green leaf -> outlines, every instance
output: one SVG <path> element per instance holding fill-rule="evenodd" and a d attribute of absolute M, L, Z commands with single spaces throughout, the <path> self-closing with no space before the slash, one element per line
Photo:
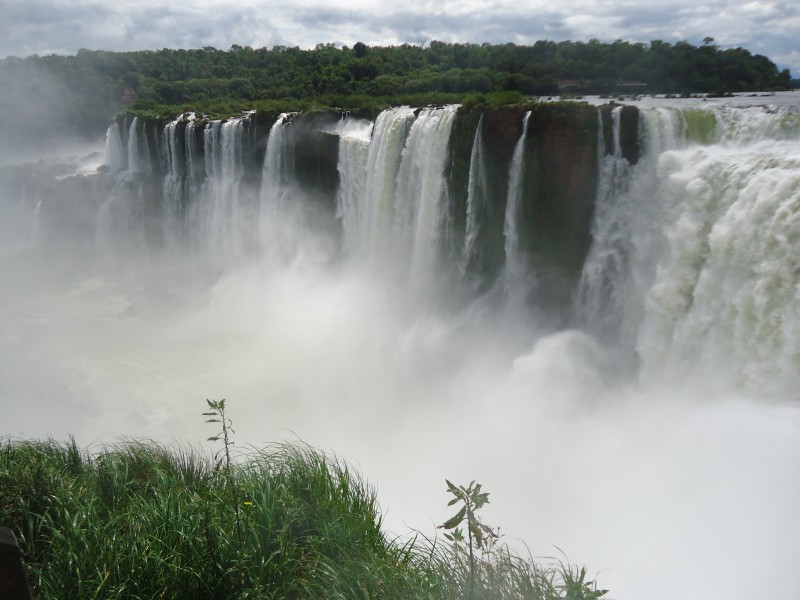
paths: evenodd
<path fill-rule="evenodd" d="M 460 498 L 456 497 L 449 502 L 447 506 L 451 506 L 457 503 L 462 500 Z"/>
<path fill-rule="evenodd" d="M 466 507 L 463 507 L 458 513 L 448 520 L 442 525 L 442 528 L 447 529 L 452 529 L 459 525 L 463 520 L 466 513 Z"/>

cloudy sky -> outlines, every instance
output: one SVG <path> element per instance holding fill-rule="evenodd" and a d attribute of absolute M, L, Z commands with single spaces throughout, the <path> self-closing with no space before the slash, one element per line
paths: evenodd
<path fill-rule="evenodd" d="M 293 0 L 289 2 L 263 0 L 0 0 L 0 57 L 74 53 L 80 48 L 112 50 L 211 47 L 227 49 L 233 44 L 267 47 L 278 45 L 311 47 L 321 42 L 351 45 L 360 40 L 371 45 L 420 44 L 433 40 L 456 42 L 529 44 L 539 40 L 615 40 L 648 41 L 656 39 L 672 42 L 685 40 L 698 45 L 705 36 L 712 36 L 721 47 L 740 46 L 771 58 L 781 68 L 790 68 L 794 77 L 800 76 L 800 4 L 796 0 L 771 2 L 764 0 L 583 0 L 415 0 L 392 1 L 360 0 Z"/>

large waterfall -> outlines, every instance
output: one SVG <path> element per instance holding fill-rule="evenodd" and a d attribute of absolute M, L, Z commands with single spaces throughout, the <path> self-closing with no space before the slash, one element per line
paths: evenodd
<path fill-rule="evenodd" d="M 167 121 L 123 116 L 108 128 L 103 156 L 92 164 L 21 165 L 0 170 L 0 393 L 4 401 L 2 435 L 76 437 L 81 445 L 129 436 L 200 441 L 207 437 L 201 415 L 205 398 L 228 398 L 239 447 L 296 437 L 356 462 L 377 489 L 390 531 L 404 536 L 413 527 L 430 536 L 447 515 L 443 480 L 482 482 L 493 496 L 484 518 L 512 538 L 523 538 L 535 557 L 555 556 L 561 547 L 571 562 L 584 563 L 619 600 L 791 598 L 800 536 L 800 403 L 800 107 L 791 93 L 764 98 L 642 100 L 627 105 L 542 103 L 523 108 L 395 107 L 376 114 L 289 113 L 214 120 L 188 113 Z"/>

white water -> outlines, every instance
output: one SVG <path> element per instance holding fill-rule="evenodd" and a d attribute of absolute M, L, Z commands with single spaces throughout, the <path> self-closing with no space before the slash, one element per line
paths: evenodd
<path fill-rule="evenodd" d="M 121 137 L 120 129 L 117 123 L 112 123 L 109 127 L 106 134 L 106 139 L 104 155 L 105 155 L 105 163 L 112 172 L 117 172 L 123 170 L 126 165 L 126 156 Z"/>
<path fill-rule="evenodd" d="M 479 216 L 483 211 L 484 204 L 489 201 L 486 176 L 486 165 L 484 156 L 483 135 L 483 113 L 478 122 L 471 152 L 468 180 L 465 234 L 462 256 L 461 273 L 465 273 L 472 257 L 476 250 L 475 246 L 481 226 Z"/>
<path fill-rule="evenodd" d="M 200 192 L 202 200 L 195 205 L 198 212 L 199 221 L 205 228 L 204 239 L 198 240 L 201 245 L 221 258 L 223 263 L 236 260 L 245 252 L 244 241 L 247 237 L 247 232 L 242 231 L 243 223 L 240 212 L 241 208 L 241 180 L 244 175 L 241 134 L 243 119 L 231 119 L 225 122 L 213 121 L 204 131 L 205 167 L 207 178 Z"/>
<path fill-rule="evenodd" d="M 700 146 L 686 140 L 687 127 L 678 108 L 656 107 L 642 112 L 644 153 L 638 165 L 603 168 L 603 187 L 618 186 L 604 200 L 617 208 L 597 211 L 596 245 L 619 255 L 609 277 L 614 301 L 605 305 L 625 333 L 609 345 L 577 329 L 545 335 L 518 311 L 502 312 L 477 300 L 464 309 L 431 308 L 395 272 L 360 268 L 399 231 L 429 231 L 430 218 L 395 220 L 401 156 L 417 118 L 406 108 L 381 114 L 367 148 L 364 135 L 352 155 L 338 157 L 353 186 L 339 208 L 353 261 L 332 264 L 329 249 L 301 219 L 275 217 L 306 250 L 283 261 L 266 260 L 257 252 L 229 258 L 229 248 L 244 245 L 240 207 L 220 191 L 256 196 L 265 189 L 246 191 L 229 157 L 241 146 L 241 129 L 231 125 L 226 146 L 219 123 L 206 140 L 209 176 L 198 204 L 192 223 L 220 232 L 198 258 L 194 246 L 164 254 L 118 253 L 109 267 L 65 244 L 0 260 L 3 280 L 15 283 L 0 287 L 0 392 L 4 417 L 1 433 L 35 436 L 76 434 L 79 445 L 133 435 L 201 443 L 210 434 L 201 416 L 205 398 L 228 398 L 239 447 L 298 437 L 357 463 L 378 490 L 389 530 L 403 534 L 412 526 L 430 535 L 448 515 L 443 480 L 481 481 L 492 495 L 485 519 L 511 538 L 521 537 L 536 556 L 554 556 L 556 544 L 595 575 L 617 600 L 790 598 L 794 595 L 800 521 L 795 514 L 800 501 L 800 413 L 797 402 L 798 246 L 798 146 L 791 119 L 764 111 L 732 115 L 711 106 L 721 123 L 750 124 L 745 142 L 720 125 L 717 142 Z M 618 378 L 609 367 L 617 345 L 624 344 L 642 365 L 633 377 Z M 44 205 L 37 213 L 39 238 L 50 241 L 55 228 Z M 591 287 L 605 274 L 590 258 L 583 281 Z M 186 267 L 207 260 L 227 266 L 221 273 Z M 105 243 L 120 243 L 135 233 L 131 222 Z M 419 139 L 419 147 L 435 156 L 442 143 Z M 445 296 L 444 285 L 433 281 L 426 293 Z M 431 137 L 442 134 L 428 114 Z M 615 217 L 614 228 L 598 221 Z M 76 225 L 58 221 L 59 231 Z"/>
<path fill-rule="evenodd" d="M 532 112 L 528 111 L 523 118 L 522 131 L 514 150 L 510 167 L 503 233 L 505 240 L 504 244 L 505 256 L 505 292 L 516 297 L 524 297 L 526 291 L 530 286 L 525 257 L 520 249 L 520 231 L 522 192 L 524 177 L 525 149 L 529 120 Z"/>
<path fill-rule="evenodd" d="M 340 177 L 340 183 L 337 195 L 337 209 L 336 216 L 342 223 L 345 245 L 350 255 L 357 255 L 364 236 L 364 225 L 368 222 L 366 201 L 367 171 L 373 126 L 371 123 L 348 119 L 343 119 L 346 129 L 340 132 L 339 152 L 337 167 Z"/>
<path fill-rule="evenodd" d="M 398 171 L 401 166 L 401 156 L 409 130 L 414 119 L 413 110 L 408 107 L 401 107 L 381 112 L 375 123 L 367 160 L 365 194 L 358 204 L 362 218 L 362 225 L 357 246 L 362 249 L 359 255 L 374 263 L 387 261 L 391 262 L 396 245 L 394 233 L 395 229 L 394 202 Z"/>
<path fill-rule="evenodd" d="M 445 185 L 444 173 L 449 138 L 456 110 L 455 105 L 441 109 L 423 109 L 413 123 L 401 156 L 401 162 L 397 177 L 397 193 L 394 200 L 395 232 L 399 240 L 401 255 L 408 255 L 410 247 L 412 281 L 419 287 L 428 287 L 436 273 L 442 271 L 439 262 L 439 244 L 444 222 L 448 197 Z"/>

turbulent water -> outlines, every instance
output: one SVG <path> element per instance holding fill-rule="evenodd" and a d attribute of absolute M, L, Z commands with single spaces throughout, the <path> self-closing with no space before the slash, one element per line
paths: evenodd
<path fill-rule="evenodd" d="M 444 479 L 482 482 L 492 495 L 485 518 L 513 540 L 523 538 L 535 557 L 561 556 L 586 565 L 619 600 L 792 597 L 800 534 L 800 274 L 800 117 L 791 97 L 780 105 L 745 106 L 743 102 L 642 102 L 639 114 L 639 159 L 632 165 L 620 146 L 620 108 L 612 108 L 597 146 L 597 185 L 591 246 L 571 296 L 563 298 L 569 324 L 514 298 L 513 287 L 539 281 L 546 268 L 524 252 L 521 216 L 526 147 L 537 115 L 521 115 L 506 174 L 507 190 L 490 189 L 486 142 L 493 134 L 481 117 L 471 139 L 465 198 L 458 200 L 448 164 L 457 107 L 386 110 L 373 122 L 347 117 L 325 129 L 338 140 L 337 189 L 326 206 L 299 174 L 294 116 L 283 115 L 259 138 L 249 116 L 201 126 L 191 114 L 150 132 L 136 119 L 109 127 L 103 168 L 71 175 L 67 168 L 47 189 L 16 180 L 2 188 L 0 326 L 0 397 L 4 399 L 1 435 L 75 437 L 81 445 L 133 435 L 200 443 L 209 433 L 201 418 L 205 398 L 228 398 L 238 447 L 297 437 L 357 463 L 377 488 L 389 531 L 404 534 L 414 527 L 428 534 L 447 517 Z M 501 240 L 506 262 L 480 287 L 468 266 L 491 234 Z M 506 218 L 493 225 L 482 217 L 493 203 Z"/>

